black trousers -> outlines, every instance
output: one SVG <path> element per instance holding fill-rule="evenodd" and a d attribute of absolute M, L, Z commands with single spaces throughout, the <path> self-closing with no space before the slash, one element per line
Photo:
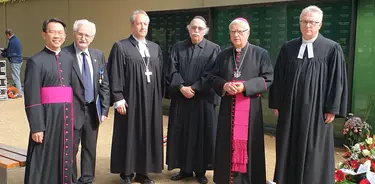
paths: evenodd
<path fill-rule="evenodd" d="M 98 127 L 96 114 L 95 103 L 91 103 L 85 107 L 85 121 L 81 129 L 77 130 L 74 130 L 74 152 L 76 156 L 78 152 L 79 143 L 81 142 L 81 174 L 79 179 L 77 181 L 77 163 L 76 159 L 73 159 L 73 166 L 74 170 L 73 175 L 73 183 L 81 184 L 85 183 L 90 183 L 94 182 L 95 176 L 96 152 L 98 132 Z"/>

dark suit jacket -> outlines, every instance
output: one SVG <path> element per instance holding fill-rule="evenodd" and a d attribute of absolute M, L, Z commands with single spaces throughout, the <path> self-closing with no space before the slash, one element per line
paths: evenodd
<path fill-rule="evenodd" d="M 104 55 L 102 51 L 95 49 L 89 48 L 89 52 L 93 68 L 93 74 L 94 94 L 95 100 L 99 93 L 101 105 L 101 114 L 106 116 L 108 115 L 110 94 L 108 78 L 106 63 Z M 75 58 L 75 62 L 73 64 L 72 79 L 73 97 L 74 107 L 74 111 L 75 129 L 79 130 L 83 125 L 85 121 L 85 108 L 88 108 L 85 105 L 85 100 L 84 87 L 81 73 L 76 55 L 74 43 L 62 49 L 68 52 Z M 102 71 L 102 81 L 103 82 L 99 83 L 100 75 L 100 71 Z M 97 125 L 99 125 L 99 121 L 97 118 Z"/>

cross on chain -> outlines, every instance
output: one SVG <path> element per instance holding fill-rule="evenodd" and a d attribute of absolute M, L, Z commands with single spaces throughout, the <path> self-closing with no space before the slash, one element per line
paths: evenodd
<path fill-rule="evenodd" d="M 152 74 L 153 73 L 149 71 L 148 67 L 146 67 L 146 71 L 145 74 L 147 78 L 147 82 L 150 83 L 151 81 L 150 82 L 150 77 Z"/>

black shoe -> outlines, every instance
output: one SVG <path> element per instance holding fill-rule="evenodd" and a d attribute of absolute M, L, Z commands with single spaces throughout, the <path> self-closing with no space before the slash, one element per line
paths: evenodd
<path fill-rule="evenodd" d="M 181 172 L 174 174 L 171 178 L 172 181 L 176 181 L 181 180 L 188 178 L 193 177 L 193 174 L 191 173 L 187 173 L 179 171 Z"/>
<path fill-rule="evenodd" d="M 121 173 L 120 176 L 122 180 L 122 184 L 131 184 L 131 180 L 133 179 L 134 175 L 133 173 L 129 175 L 125 175 L 125 173 Z"/>
<path fill-rule="evenodd" d="M 202 177 L 196 177 L 197 182 L 201 184 L 207 184 L 208 183 L 208 179 L 204 176 Z"/>
<path fill-rule="evenodd" d="M 149 176 L 142 174 L 138 174 L 137 172 L 135 179 L 135 181 L 140 183 L 143 184 L 155 184 L 155 183 Z"/>

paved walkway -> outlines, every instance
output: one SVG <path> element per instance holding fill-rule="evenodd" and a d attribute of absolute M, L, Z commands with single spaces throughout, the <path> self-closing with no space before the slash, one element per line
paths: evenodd
<path fill-rule="evenodd" d="M 23 105 L 23 98 L 19 99 L 3 101 L 0 101 L 0 143 L 5 143 L 17 147 L 26 149 L 29 133 L 29 129 Z M 96 179 L 96 184 L 120 184 L 119 175 L 110 174 L 109 171 L 110 156 L 113 122 L 113 109 L 111 109 L 109 119 L 105 121 L 100 128 L 98 140 Z M 275 161 L 275 137 L 268 135 L 264 136 L 266 147 L 266 158 L 267 178 L 272 180 Z M 155 175 L 151 175 L 158 184 L 196 183 L 194 179 L 187 181 L 173 182 L 169 180 L 172 174 L 178 172 L 178 170 L 168 171 L 164 169 L 163 174 Z M 24 176 L 24 168 L 18 168 L 9 171 L 10 184 L 22 184 Z M 212 178 L 213 174 L 212 170 L 206 174 L 210 183 L 213 183 Z M 335 154 L 337 162 L 339 162 L 342 149 L 335 149 L 339 152 Z M 164 116 L 164 134 L 166 134 L 166 130 L 168 117 Z"/>

